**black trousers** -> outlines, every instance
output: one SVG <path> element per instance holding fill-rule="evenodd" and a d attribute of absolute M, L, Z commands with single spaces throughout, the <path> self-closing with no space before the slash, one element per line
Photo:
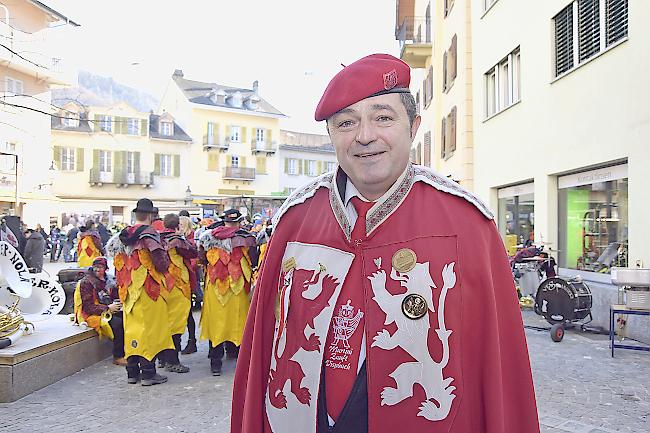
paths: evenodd
<path fill-rule="evenodd" d="M 118 358 L 124 357 L 125 353 L 124 346 L 124 335 L 123 318 L 121 312 L 117 312 L 113 314 L 109 324 L 112 330 L 114 335 L 113 344 L 113 357 Z"/>
<path fill-rule="evenodd" d="M 190 309 L 187 322 L 187 325 L 189 340 L 196 340 L 196 325 L 195 320 L 192 313 L 192 309 Z"/>
<path fill-rule="evenodd" d="M 181 334 L 172 335 L 173 345 L 174 343 L 174 349 L 167 349 L 161 352 L 160 357 L 162 361 L 174 365 L 180 364 L 179 355 L 181 348 Z"/>
<path fill-rule="evenodd" d="M 155 360 L 150 361 L 145 358 L 141 356 L 136 355 L 132 355 L 127 358 L 127 363 L 126 368 L 128 377 L 141 377 L 145 379 L 149 379 L 153 377 L 156 373 Z"/>
<path fill-rule="evenodd" d="M 237 357 L 240 348 L 230 341 L 226 341 L 215 346 L 213 346 L 211 341 L 210 343 L 209 352 L 208 356 L 211 360 L 211 365 L 221 365 L 223 356 L 227 352 L 230 357 Z"/>

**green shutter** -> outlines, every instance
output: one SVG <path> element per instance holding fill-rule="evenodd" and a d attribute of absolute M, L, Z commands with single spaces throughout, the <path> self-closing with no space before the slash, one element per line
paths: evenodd
<path fill-rule="evenodd" d="M 231 135 L 231 127 L 229 124 L 226 128 L 226 140 L 228 140 L 229 142 Z"/>
<path fill-rule="evenodd" d="M 146 119 L 141 119 L 141 126 L 140 135 L 143 136 L 147 136 L 148 134 L 148 120 Z"/>
<path fill-rule="evenodd" d="M 54 146 L 53 149 L 53 159 L 57 165 L 60 170 L 62 169 L 62 150 L 61 146 Z"/>
<path fill-rule="evenodd" d="M 300 175 L 303 173 L 303 168 L 304 160 L 297 159 L 297 174 Z"/>
<path fill-rule="evenodd" d="M 160 174 L 160 154 L 154 154 L 154 174 L 159 176 Z"/>
<path fill-rule="evenodd" d="M 265 142 L 268 148 L 272 146 L 272 131 L 271 129 L 267 129 L 265 135 Z"/>
<path fill-rule="evenodd" d="M 138 179 L 140 175 L 140 152 L 134 152 L 134 171 L 136 179 Z"/>
<path fill-rule="evenodd" d="M 316 174 L 319 175 L 323 173 L 323 162 L 321 161 L 317 161 L 316 164 Z"/>
<path fill-rule="evenodd" d="M 124 177 L 125 172 L 124 168 L 126 161 L 126 151 L 115 151 L 114 154 L 113 168 L 114 178 L 118 183 L 125 182 L 125 175 Z"/>
<path fill-rule="evenodd" d="M 179 177 L 180 175 L 180 155 L 173 155 L 173 176 L 175 177 Z"/>
<path fill-rule="evenodd" d="M 93 168 L 98 171 L 99 171 L 100 152 L 98 149 L 94 149 L 93 152 Z"/>
<path fill-rule="evenodd" d="M 122 118 L 118 116 L 113 116 L 112 118 L 111 116 L 112 124 L 112 133 L 115 134 L 122 134 Z"/>
<path fill-rule="evenodd" d="M 82 148 L 77 148 L 76 151 L 76 162 L 75 160 L 76 166 L 76 171 L 81 172 L 85 171 L 84 170 L 84 149 Z"/>
<path fill-rule="evenodd" d="M 284 173 L 287 174 L 289 173 L 289 158 L 285 158 L 284 161 Z"/>
<path fill-rule="evenodd" d="M 244 168 L 246 167 L 246 158 L 244 156 L 240 156 L 239 159 L 239 167 Z"/>
<path fill-rule="evenodd" d="M 212 123 L 213 127 L 212 136 L 212 143 L 215 144 L 219 144 L 219 125 L 216 123 Z"/>
<path fill-rule="evenodd" d="M 219 154 L 217 153 L 212 152 L 208 152 L 208 171 L 218 171 L 219 159 Z"/>
<path fill-rule="evenodd" d="M 94 117 L 93 128 L 94 132 L 99 132 L 101 131 L 100 122 L 100 118 L 99 114 L 95 114 Z"/>

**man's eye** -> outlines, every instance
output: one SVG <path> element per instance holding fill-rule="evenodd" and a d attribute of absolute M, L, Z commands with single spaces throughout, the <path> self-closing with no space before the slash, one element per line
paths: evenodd
<path fill-rule="evenodd" d="M 383 122 L 387 121 L 391 121 L 393 120 L 392 117 L 388 116 L 378 116 L 377 120 Z"/>
<path fill-rule="evenodd" d="M 350 120 L 347 120 L 340 122 L 338 125 L 339 128 L 345 128 L 349 127 L 353 125 L 353 122 Z"/>

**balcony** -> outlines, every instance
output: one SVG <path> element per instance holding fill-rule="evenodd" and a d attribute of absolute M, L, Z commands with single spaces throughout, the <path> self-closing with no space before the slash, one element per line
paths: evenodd
<path fill-rule="evenodd" d="M 241 167 L 225 167 L 222 171 L 224 180 L 252 181 L 255 180 L 255 168 Z"/>
<path fill-rule="evenodd" d="M 277 150 L 277 141 L 258 141 L 254 138 L 251 142 L 251 150 L 252 154 L 265 153 L 268 155 L 274 154 Z"/>
<path fill-rule="evenodd" d="M 131 185 L 140 185 L 146 188 L 154 185 L 154 176 L 152 172 L 127 173 L 123 171 L 103 172 L 96 168 L 92 168 L 90 171 L 90 176 L 89 183 L 93 186 L 101 186 L 105 184 L 113 184 L 119 187 L 127 187 Z"/>
<path fill-rule="evenodd" d="M 426 68 L 426 62 L 432 55 L 431 22 L 431 18 L 427 17 L 405 17 L 402 22 L 396 30 L 396 38 L 399 42 L 400 46 L 400 59 L 407 63 L 413 68 Z"/>
<path fill-rule="evenodd" d="M 223 140 L 223 141 L 219 139 L 218 135 L 215 134 L 211 135 L 203 135 L 203 149 L 208 150 L 217 149 L 221 151 L 225 151 L 229 149 L 230 144 L 229 140 Z"/>
<path fill-rule="evenodd" d="M 6 66 L 35 78 L 47 81 L 51 84 L 63 85 L 70 84 L 74 81 L 70 74 L 65 73 L 62 59 L 51 55 L 53 44 L 49 43 L 47 39 L 49 35 L 50 29 L 44 29 L 34 33 L 27 33 L 11 27 L 4 22 L 0 21 L 0 38 L 4 47 L 0 47 L 0 65 Z"/>

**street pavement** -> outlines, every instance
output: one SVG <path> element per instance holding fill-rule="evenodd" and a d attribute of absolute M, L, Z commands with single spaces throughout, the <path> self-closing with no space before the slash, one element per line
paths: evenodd
<path fill-rule="evenodd" d="M 211 377 L 207 355 L 207 343 L 202 342 L 198 353 L 182 356 L 181 362 L 192 368 L 188 374 L 163 373 L 170 378 L 166 384 L 149 387 L 127 384 L 125 369 L 112 364 L 110 359 L 103 361 L 13 403 L 0 404 L 0 432 L 148 432 L 228 432 L 231 393 L 235 361 L 225 360 L 223 376 Z M 534 379 L 542 433 L 557 433 L 650 432 L 650 353 L 618 350 L 615 358 L 611 358 L 607 336 L 568 331 L 560 344 L 552 342 L 548 332 L 526 329 Z M 523 312 L 526 324 L 545 325 L 533 312 Z"/>

